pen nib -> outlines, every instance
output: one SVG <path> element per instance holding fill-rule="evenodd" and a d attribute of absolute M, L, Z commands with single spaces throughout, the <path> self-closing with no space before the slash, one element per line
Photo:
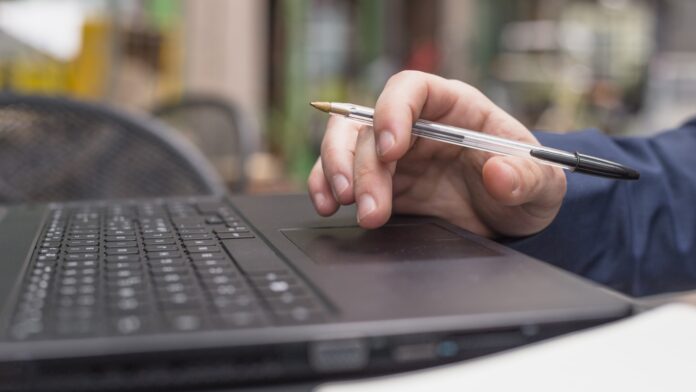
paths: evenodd
<path fill-rule="evenodd" d="M 317 109 L 327 113 L 330 112 L 331 108 L 331 104 L 328 102 L 310 102 L 310 105 Z"/>

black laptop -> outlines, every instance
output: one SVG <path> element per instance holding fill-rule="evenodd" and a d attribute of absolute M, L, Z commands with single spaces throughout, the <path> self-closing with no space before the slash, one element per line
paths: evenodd
<path fill-rule="evenodd" d="M 304 195 L 254 197 L 154 199 L 11 206 L 0 209 L 0 390 L 86 390 L 186 388 L 244 385 L 391 372 L 475 357 L 624 317 L 630 313 L 630 304 L 603 288 L 436 219 L 397 216 L 381 229 L 367 231 L 356 227 L 353 210 L 345 207 L 335 218 L 319 218 Z"/>

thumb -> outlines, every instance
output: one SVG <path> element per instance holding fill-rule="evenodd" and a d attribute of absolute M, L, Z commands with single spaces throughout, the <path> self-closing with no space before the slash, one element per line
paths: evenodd
<path fill-rule="evenodd" d="M 518 157 L 506 156 L 494 156 L 487 160 L 483 167 L 482 174 L 484 186 L 489 195 L 502 204 L 508 206 L 518 206 L 529 203 L 540 206 L 553 207 L 560 203 L 565 192 L 565 186 L 564 175 L 560 169 L 538 164 L 531 160 Z M 563 176 L 561 180 L 558 175 Z"/>

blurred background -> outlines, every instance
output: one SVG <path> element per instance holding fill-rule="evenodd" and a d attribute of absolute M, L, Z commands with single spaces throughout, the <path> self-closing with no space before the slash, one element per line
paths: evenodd
<path fill-rule="evenodd" d="M 463 80 L 476 86 L 531 128 L 567 132 L 592 126 L 613 135 L 645 135 L 676 126 L 696 111 L 696 0 L 164 0 L 0 0 L 0 87 L 6 92 L 67 96 L 95 101 L 130 110 L 150 113 L 176 126 L 177 131 L 203 151 L 227 183 L 237 190 L 256 192 L 301 190 L 318 151 L 327 117 L 308 107 L 309 100 L 330 100 L 372 105 L 389 76 L 403 69 L 415 69 Z M 203 112 L 186 117 L 171 109 L 186 99 L 207 108 L 218 105 L 234 115 L 237 134 L 226 134 L 216 116 Z M 240 186 L 240 177 L 248 179 Z"/>

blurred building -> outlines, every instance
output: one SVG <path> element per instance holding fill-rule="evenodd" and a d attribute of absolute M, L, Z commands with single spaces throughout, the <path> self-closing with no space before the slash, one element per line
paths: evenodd
<path fill-rule="evenodd" d="M 372 105 L 389 76 L 403 69 L 416 69 L 466 81 L 480 88 L 529 127 L 564 132 L 591 126 L 616 135 L 646 134 L 674 126 L 696 112 L 696 26 L 690 22 L 696 18 L 696 2 L 687 0 L 201 0 L 0 0 L 0 83 L 5 90 L 50 94 L 66 94 L 146 110 L 173 98 L 194 94 L 213 94 L 239 107 L 262 132 L 252 131 L 253 149 L 271 154 L 253 157 L 252 176 L 290 176 L 300 185 L 317 155 L 326 117 L 309 109 L 307 102 L 316 99 L 347 101 Z"/>

